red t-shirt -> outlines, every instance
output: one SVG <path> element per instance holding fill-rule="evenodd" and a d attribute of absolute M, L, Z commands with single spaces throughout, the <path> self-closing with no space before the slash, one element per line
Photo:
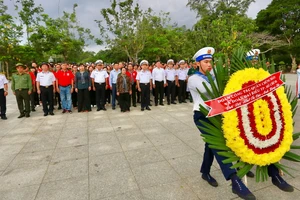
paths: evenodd
<path fill-rule="evenodd" d="M 55 75 L 58 82 L 59 87 L 60 86 L 64 86 L 62 87 L 68 86 L 72 84 L 72 80 L 74 79 L 74 76 L 72 72 L 68 70 L 67 71 L 63 71 L 61 70 L 57 72 L 56 73 Z"/>
<path fill-rule="evenodd" d="M 133 82 L 137 82 L 136 81 L 137 72 L 136 71 L 132 71 L 133 80 Z M 131 74 L 128 70 L 126 73 L 127 76 L 131 79 Z M 132 81 L 132 80 L 131 80 L 131 81 Z"/>
<path fill-rule="evenodd" d="M 32 84 L 34 86 L 35 86 L 36 80 L 36 78 L 33 72 L 30 71 L 29 74 L 31 78 Z"/>

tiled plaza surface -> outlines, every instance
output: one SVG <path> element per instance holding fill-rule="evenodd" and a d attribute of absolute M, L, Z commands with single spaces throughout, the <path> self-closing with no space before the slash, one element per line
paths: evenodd
<path fill-rule="evenodd" d="M 38 107 L 36 112 L 32 113 L 30 118 L 17 119 L 18 112 L 15 98 L 10 91 L 7 101 L 8 110 L 7 114 L 8 120 L 0 122 L 0 200 L 114 200 L 171 200 L 238 199 L 231 191 L 230 181 L 226 182 L 218 166 L 215 161 L 211 173 L 219 183 L 219 187 L 213 188 L 203 181 L 199 172 L 204 147 L 203 142 L 193 122 L 192 103 L 152 107 L 152 111 L 141 112 L 139 107 L 135 108 L 129 113 L 121 113 L 119 109 L 113 111 L 109 105 L 106 111 L 83 113 L 63 114 L 59 111 L 55 110 L 55 116 L 43 117 L 42 108 Z M 285 179 L 296 188 L 293 193 L 285 193 L 273 186 L 270 180 L 264 183 L 255 183 L 255 180 L 248 178 L 248 186 L 258 199 L 299 199 L 300 193 L 300 171 L 292 171 L 294 178 L 285 175 Z M 295 87 L 296 75 L 287 75 L 287 83 Z M 295 119 L 295 131 L 300 131 L 300 110 Z M 300 164 L 293 163 L 288 165 L 300 170 Z"/>

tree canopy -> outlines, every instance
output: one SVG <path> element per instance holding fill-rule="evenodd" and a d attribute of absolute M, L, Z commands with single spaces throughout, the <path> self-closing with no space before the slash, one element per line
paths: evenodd
<path fill-rule="evenodd" d="M 7 69 L 14 64 L 20 61 L 26 63 L 47 61 L 50 56 L 57 62 L 63 61 L 76 62 L 92 62 L 101 59 L 108 63 L 123 61 L 131 61 L 137 63 L 144 58 L 152 62 L 159 59 L 165 61 L 171 58 L 177 60 L 184 59 L 188 61 L 199 48 L 206 46 L 213 46 L 216 50 L 216 56 L 230 56 L 234 48 L 241 47 L 247 49 L 260 48 L 262 53 L 276 62 L 292 63 L 294 68 L 299 57 L 300 37 L 300 6 L 298 0 L 292 0 L 288 2 L 281 0 L 275 0 L 265 9 L 259 12 L 256 19 L 249 18 L 246 14 L 251 3 L 256 0 L 188 0 L 187 7 L 197 14 L 197 21 L 192 27 L 180 26 L 172 21 L 170 14 L 162 11 L 154 12 L 152 8 L 142 8 L 137 0 L 110 0 L 110 5 L 106 8 L 99 8 L 101 19 L 91 19 L 91 23 L 98 27 L 99 33 L 91 32 L 91 30 L 81 25 L 76 11 L 81 8 L 75 3 L 68 11 L 63 11 L 62 15 L 55 18 L 46 13 L 42 5 L 36 5 L 35 0 L 17 0 L 14 5 L 17 16 L 13 17 L 8 11 L 4 0 L 0 0 L 0 62 L 4 63 Z M 89 44 L 101 45 L 101 49 L 98 53 L 86 50 Z"/>

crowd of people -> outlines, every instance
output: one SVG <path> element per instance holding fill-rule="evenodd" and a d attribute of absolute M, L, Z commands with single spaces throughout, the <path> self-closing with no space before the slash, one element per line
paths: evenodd
<path fill-rule="evenodd" d="M 193 101 L 187 89 L 188 77 L 195 73 L 197 67 L 194 62 L 189 64 L 182 60 L 176 63 L 170 58 L 165 64 L 160 61 L 150 64 L 147 60 L 143 60 L 138 64 L 121 62 L 110 64 L 105 64 L 102 60 L 98 60 L 94 63 L 79 64 L 73 63 L 48 63 L 44 62 L 39 65 L 34 61 L 31 65 L 25 65 L 19 62 L 16 66 L 17 72 L 12 75 L 11 82 L 11 89 L 15 96 L 20 114 L 17 118 L 30 117 L 30 112 L 35 112 L 37 106 L 42 105 L 44 116 L 54 115 L 54 106 L 58 110 L 62 110 L 62 113 L 70 113 L 75 110 L 79 112 L 89 112 L 95 107 L 97 111 L 105 111 L 108 104 L 114 111 L 118 105 L 122 112 L 129 112 L 131 107 L 137 107 L 137 103 L 141 105 L 141 111 L 147 110 L 151 110 L 151 96 L 153 96 L 155 106 L 164 106 L 165 96 L 168 105 L 179 103 L 187 103 L 187 100 Z M 0 81 L 1 119 L 6 120 L 6 95 L 8 95 L 8 82 L 5 76 L 1 74 Z"/>
<path fill-rule="evenodd" d="M 106 107 L 109 103 L 114 111 L 119 104 L 121 112 L 126 112 L 130 111 L 131 106 L 136 107 L 139 102 L 141 106 L 141 111 L 150 110 L 151 102 L 150 98 L 152 90 L 155 106 L 164 106 L 164 99 L 166 95 L 167 104 L 186 103 L 187 98 L 194 102 L 193 110 L 194 112 L 194 123 L 202 134 L 210 135 L 211 133 L 204 131 L 207 125 L 214 126 L 211 122 L 199 109 L 199 104 L 206 108 L 206 105 L 200 95 L 199 91 L 209 97 L 203 83 L 206 83 L 208 88 L 211 88 L 210 81 L 206 75 L 211 72 L 213 82 L 215 79 L 212 69 L 212 61 L 215 50 L 211 47 L 207 47 L 199 50 L 194 56 L 195 62 L 189 65 L 183 60 L 176 63 L 171 59 L 164 64 L 159 61 L 150 65 L 147 60 L 142 60 L 139 65 L 131 63 L 124 63 L 122 62 L 109 65 L 105 65 L 102 60 L 98 60 L 94 63 L 90 64 L 73 64 L 63 63 L 59 64 L 43 63 L 39 66 L 34 62 L 30 68 L 20 63 L 16 65 L 17 73 L 13 74 L 11 82 L 11 88 L 16 97 L 20 114 L 19 118 L 26 117 L 30 117 L 30 112 L 35 111 L 35 107 L 41 102 L 43 106 L 44 116 L 50 115 L 54 115 L 54 104 L 57 104 L 57 109 L 62 109 L 64 113 L 72 113 L 72 107 L 80 112 L 90 112 L 94 106 L 98 111 L 106 111 Z M 231 181 L 232 192 L 243 199 L 257 199 L 237 175 L 237 171 L 233 168 L 233 164 L 223 162 L 226 158 L 218 153 L 223 150 L 214 149 L 206 142 L 205 146 L 202 164 L 200 170 L 203 179 L 210 185 L 214 187 L 218 186 L 217 180 L 211 176 L 210 170 L 215 157 L 226 180 Z M 295 189 L 283 179 L 279 174 L 279 170 L 275 165 L 271 164 L 267 169 L 273 184 L 281 190 L 287 192 L 291 192 Z M 6 97 L 8 94 L 8 82 L 4 75 L 0 75 L 0 94 L 1 118 L 6 119 Z M 247 60 L 255 63 L 258 59 L 259 50 L 251 50 L 247 55 Z M 247 173 L 247 177 L 255 177 L 251 171 Z M 190 89 L 190 94 L 186 94 Z"/>

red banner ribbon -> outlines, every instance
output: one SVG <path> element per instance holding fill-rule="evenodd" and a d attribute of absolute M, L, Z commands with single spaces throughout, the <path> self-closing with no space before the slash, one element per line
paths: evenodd
<path fill-rule="evenodd" d="M 205 104 L 211 108 L 209 113 L 207 117 L 212 117 L 238 108 L 251 103 L 261 98 L 274 91 L 278 88 L 284 84 L 284 82 L 280 79 L 281 73 L 282 72 L 278 72 L 271 75 L 265 79 L 254 84 L 244 88 L 236 92 L 223 96 L 219 97 L 215 99 L 204 102 Z"/>

